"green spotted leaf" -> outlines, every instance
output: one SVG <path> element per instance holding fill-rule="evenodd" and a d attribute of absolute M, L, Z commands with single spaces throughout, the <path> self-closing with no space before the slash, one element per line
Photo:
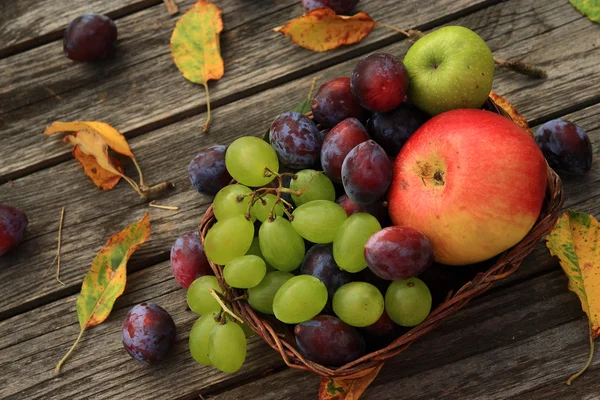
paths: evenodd
<path fill-rule="evenodd" d="M 55 368 L 58 373 L 62 365 L 76 346 L 86 329 L 102 323 L 109 315 L 116 300 L 124 291 L 126 282 L 126 268 L 128 260 L 138 247 L 148 239 L 150 232 L 149 214 L 147 213 L 140 221 L 130 225 L 120 232 L 111 236 L 105 246 L 94 259 L 90 270 L 84 279 L 80 293 L 77 299 L 76 305 L 80 329 L 80 333 L 76 341 L 65 356 Z"/>
<path fill-rule="evenodd" d="M 570 2 L 580 13 L 589 18 L 592 22 L 600 23 L 600 0 L 570 0 Z"/>

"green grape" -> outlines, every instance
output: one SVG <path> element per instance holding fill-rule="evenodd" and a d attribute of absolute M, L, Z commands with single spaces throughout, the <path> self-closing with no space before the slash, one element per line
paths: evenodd
<path fill-rule="evenodd" d="M 333 201 L 323 200 L 315 200 L 304 204 L 295 209 L 293 213 L 293 217 L 292 226 L 302 237 L 311 242 L 324 244 L 333 242 L 335 236 L 341 226 L 347 218 L 346 211 Z"/>
<path fill-rule="evenodd" d="M 228 314 L 227 313 L 227 318 L 231 321 L 236 323 L 241 327 L 245 334 L 246 338 L 250 338 L 256 335 L 256 332 L 255 332 L 251 329 L 247 323 L 240 323 L 239 321 L 235 320 Z M 242 319 L 240 315 L 235 312 L 233 313 L 241 319 Z"/>
<path fill-rule="evenodd" d="M 334 313 L 343 321 L 349 325 L 357 327 L 365 327 L 373 324 L 380 318 L 384 310 L 384 299 L 380 291 L 374 286 L 365 282 L 351 282 L 342 286 L 335 292 L 332 304 Z"/>
<path fill-rule="evenodd" d="M 237 323 L 227 320 L 225 324 L 220 324 L 213 329 L 210 334 L 208 346 L 208 350 L 209 358 L 213 365 L 222 372 L 231 373 L 235 372 L 241 368 L 245 360 L 246 356 L 247 346 L 246 337 L 242 328 Z"/>
<path fill-rule="evenodd" d="M 210 229 L 207 234 L 204 243 L 205 254 L 209 260 L 216 264 L 225 265 L 233 259 L 244 255 L 250 247 L 254 236 L 254 225 L 242 215 L 232 215 L 215 223 Z"/>
<path fill-rule="evenodd" d="M 265 261 L 266 269 L 266 273 L 270 272 L 275 271 L 275 267 L 274 269 L 265 259 L 260 249 L 259 239 L 256 235 L 256 237 L 254 237 L 251 245 L 249 249 L 246 253 L 246 255 L 255 255 L 261 258 Z"/>
<path fill-rule="evenodd" d="M 209 289 L 213 289 L 219 293 L 223 293 L 216 277 L 211 275 L 206 275 L 198 278 L 192 282 L 187 291 L 187 295 L 186 296 L 188 305 L 193 312 L 199 315 L 211 314 L 211 313 L 220 311 L 221 307 L 211 294 Z"/>
<path fill-rule="evenodd" d="M 417 325 L 424 321 L 430 312 L 432 304 L 432 297 L 430 291 L 425 283 L 416 277 L 403 280 L 398 280 L 391 283 L 386 292 L 385 299 L 385 308 L 390 318 L 396 323 L 402 326 L 408 327 L 412 327 Z"/>
<path fill-rule="evenodd" d="M 335 201 L 336 196 L 334 186 L 330 179 L 321 171 L 317 171 L 310 169 L 302 170 L 296 173 L 297 178 L 291 180 L 290 185 L 290 189 L 301 191 L 307 188 L 301 196 L 291 195 L 294 205 L 299 206 L 314 200 L 324 200 Z"/>
<path fill-rule="evenodd" d="M 254 255 L 246 255 L 234 259 L 225 265 L 223 272 L 223 276 L 228 285 L 234 288 L 238 288 L 245 289 L 253 287 L 259 284 L 266 274 L 266 265 L 262 258 Z"/>
<path fill-rule="evenodd" d="M 358 212 L 353 214 L 347 218 L 338 231 L 333 242 L 333 253 L 335 261 L 341 269 L 354 273 L 361 271 L 367 267 L 367 263 L 364 256 L 364 247 L 367 241 L 373 234 L 382 229 L 380 224 L 376 218 L 370 214 Z"/>
<path fill-rule="evenodd" d="M 321 312 L 327 303 L 328 294 L 326 286 L 317 278 L 310 275 L 297 275 L 284 282 L 275 295 L 273 302 L 273 309 L 275 317 L 284 323 L 293 324 L 308 321 Z"/>
<path fill-rule="evenodd" d="M 246 196 L 240 201 L 238 201 L 237 196 L 241 196 L 246 195 L 252 192 L 252 190 L 244 185 L 237 184 L 233 184 L 224 187 L 215 196 L 213 203 L 213 209 L 215 218 L 219 221 L 231 215 L 245 215 L 248 210 L 250 202 L 250 196 Z M 256 219 L 256 218 L 251 211 L 252 222 Z"/>
<path fill-rule="evenodd" d="M 211 331 L 220 323 L 215 320 L 215 314 L 210 313 L 204 315 L 197 319 L 190 330 L 189 345 L 190 352 L 195 361 L 201 364 L 208 366 L 212 365 L 208 355 L 208 344 Z"/>
<path fill-rule="evenodd" d="M 289 272 L 277 271 L 267 273 L 261 282 L 255 287 L 248 289 L 248 302 L 252 308 L 263 313 L 273 315 L 273 302 L 275 295 L 281 286 L 288 280 L 295 276 Z"/>
<path fill-rule="evenodd" d="M 265 222 L 268 219 L 274 204 L 277 199 L 276 195 L 270 193 L 257 200 L 256 198 L 253 208 L 253 213 L 261 222 Z M 283 206 L 281 202 L 275 205 L 274 212 L 276 216 L 282 216 L 284 212 Z"/>
<path fill-rule="evenodd" d="M 235 180 L 244 185 L 252 187 L 258 187 L 263 186 L 271 182 L 275 177 L 278 172 L 279 167 L 279 163 L 277 155 L 272 147 L 265 141 L 256 137 L 249 136 L 245 136 L 237 139 L 230 144 L 226 152 L 225 160 L 226 168 L 229 173 Z M 265 177 L 265 168 L 267 168 L 274 173 Z"/>
<path fill-rule="evenodd" d="M 261 251 L 266 261 L 273 266 L 277 270 L 289 272 L 299 267 L 304 259 L 305 247 L 304 241 L 300 235 L 296 232 L 289 221 L 281 217 L 277 217 L 274 221 L 268 221 L 263 223 L 259 230 L 259 242 Z"/>

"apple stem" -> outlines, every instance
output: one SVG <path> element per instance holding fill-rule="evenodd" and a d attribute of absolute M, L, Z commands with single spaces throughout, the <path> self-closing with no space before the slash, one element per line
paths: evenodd
<path fill-rule="evenodd" d="M 512 71 L 528 76 L 539 79 L 547 78 L 547 72 L 540 68 L 530 64 L 520 61 L 511 61 L 500 58 L 495 56 L 494 59 L 497 65 Z"/>

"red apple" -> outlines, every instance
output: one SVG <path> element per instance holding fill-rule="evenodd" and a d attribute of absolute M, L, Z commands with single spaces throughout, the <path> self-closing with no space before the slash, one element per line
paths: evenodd
<path fill-rule="evenodd" d="M 531 229 L 540 213 L 547 185 L 547 164 L 535 141 L 515 123 L 500 115 L 477 109 L 459 109 L 442 113 L 422 125 L 405 144 L 395 161 L 393 179 L 388 197 L 390 217 L 395 225 L 408 226 L 423 232 L 431 242 L 437 262 L 452 265 L 463 265 L 486 260 L 517 244 Z"/>

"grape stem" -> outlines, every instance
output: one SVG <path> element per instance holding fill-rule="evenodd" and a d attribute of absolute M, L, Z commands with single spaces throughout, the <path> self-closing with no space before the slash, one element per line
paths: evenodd
<path fill-rule="evenodd" d="M 222 310 L 229 314 L 231 317 L 240 323 L 244 324 L 244 321 L 232 312 L 225 304 L 222 300 L 220 296 L 214 289 L 210 288 L 208 289 L 210 293 L 213 296 L 217 302 L 222 308 Z"/>

